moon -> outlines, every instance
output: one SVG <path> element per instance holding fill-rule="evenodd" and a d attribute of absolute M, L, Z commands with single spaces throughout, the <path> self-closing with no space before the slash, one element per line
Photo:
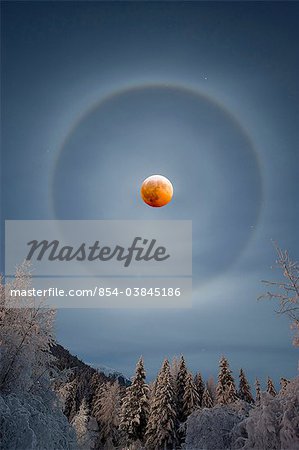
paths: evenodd
<path fill-rule="evenodd" d="M 148 205 L 152 207 L 162 207 L 168 204 L 172 200 L 173 192 L 173 187 L 171 182 L 165 177 L 161 175 L 152 175 L 145 179 L 142 184 L 140 192 L 142 200 Z"/>

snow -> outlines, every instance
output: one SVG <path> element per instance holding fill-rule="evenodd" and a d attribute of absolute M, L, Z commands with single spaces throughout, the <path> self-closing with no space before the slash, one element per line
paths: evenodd
<path fill-rule="evenodd" d="M 185 444 L 187 450 L 201 449 L 202 450 L 219 450 L 231 448 L 232 440 L 231 433 L 234 427 L 244 419 L 244 415 L 231 406 L 226 406 L 218 405 L 212 408 L 204 408 L 191 414 L 187 420 L 187 428 Z"/>
<path fill-rule="evenodd" d="M 299 448 L 299 376 L 288 384 L 281 393 L 274 397 L 268 393 L 262 393 L 261 400 L 261 404 L 250 411 L 249 417 L 240 424 L 239 431 L 235 444 L 235 448 L 241 449 L 272 449 L 295 450 Z"/>
<path fill-rule="evenodd" d="M 9 394 L 4 396 L 0 396 L 0 426 L 1 448 L 8 450 L 22 449 L 31 450 L 38 450 L 44 448 L 48 450 L 58 450 L 63 449 L 68 450 L 73 449 L 77 449 L 75 434 L 59 407 L 53 403 L 50 407 L 41 397 L 31 394 L 25 394 L 22 396 L 14 394 Z"/>

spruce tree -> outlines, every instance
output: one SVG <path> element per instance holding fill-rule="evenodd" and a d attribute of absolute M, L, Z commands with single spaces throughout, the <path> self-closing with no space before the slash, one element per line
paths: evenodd
<path fill-rule="evenodd" d="M 187 376 L 186 381 L 186 385 L 184 394 L 183 399 L 183 414 L 186 419 L 193 412 L 197 409 L 198 409 L 200 405 L 198 392 L 191 373 L 188 373 Z"/>
<path fill-rule="evenodd" d="M 173 387 L 173 381 L 170 372 L 170 367 L 167 358 L 164 362 L 157 378 L 151 402 L 150 412 L 146 434 L 146 449 L 172 449 L 176 446 L 177 440 L 176 432 L 177 424 L 177 420 Z"/>
<path fill-rule="evenodd" d="M 287 386 L 290 382 L 291 381 L 285 378 L 281 377 L 280 381 L 280 385 L 281 389 L 280 388 L 280 393 L 284 394 L 285 392 L 285 390 Z"/>
<path fill-rule="evenodd" d="M 121 409 L 120 428 L 124 433 L 128 442 L 133 442 L 138 440 L 143 441 L 148 419 L 149 411 L 149 390 L 148 386 L 145 382 L 145 376 L 146 378 L 142 356 L 136 366 L 135 375 L 130 386 L 126 390 L 126 394 L 123 400 Z"/>
<path fill-rule="evenodd" d="M 223 356 L 220 361 L 219 367 L 220 367 L 217 384 L 216 391 L 216 399 L 218 404 L 224 405 L 232 403 L 237 400 L 236 390 L 234 380 L 231 373 L 227 359 Z"/>
<path fill-rule="evenodd" d="M 80 404 L 78 396 L 78 389 L 79 385 L 77 377 L 74 378 L 74 379 L 67 384 L 66 391 L 66 397 L 63 411 L 66 416 L 70 422 L 79 410 Z"/>
<path fill-rule="evenodd" d="M 261 390 L 260 383 L 257 377 L 255 383 L 256 395 L 256 399 L 255 401 L 256 405 L 260 405 L 261 401 Z"/>
<path fill-rule="evenodd" d="M 199 406 L 203 405 L 202 404 L 203 395 L 205 388 L 205 386 L 200 372 L 199 372 L 195 375 L 194 380 L 197 390 L 199 398 Z"/>
<path fill-rule="evenodd" d="M 202 408 L 212 408 L 213 406 L 213 400 L 209 391 L 206 387 L 204 390 L 204 391 L 202 399 Z"/>
<path fill-rule="evenodd" d="M 176 394 L 177 410 L 177 414 L 178 420 L 183 423 L 186 419 L 184 412 L 184 396 L 186 388 L 187 378 L 188 373 L 184 357 L 182 356 L 181 356 L 179 364 L 179 368 L 177 376 L 176 385 Z"/>
<path fill-rule="evenodd" d="M 74 428 L 76 433 L 78 444 L 78 448 L 83 450 L 88 447 L 89 449 L 90 434 L 88 429 L 89 415 L 89 410 L 86 399 L 84 397 L 83 399 L 78 412 L 72 419 L 71 424 Z"/>
<path fill-rule="evenodd" d="M 100 425 L 101 434 L 101 438 L 103 442 L 109 441 L 111 444 L 116 445 L 118 438 L 118 434 L 120 406 L 120 386 L 118 381 L 111 383 L 102 383 L 96 392 L 96 398 L 92 410 L 92 414 Z"/>
<path fill-rule="evenodd" d="M 275 397 L 277 393 L 276 392 L 272 379 L 269 377 L 268 376 L 267 385 L 267 391 L 271 396 Z"/>
<path fill-rule="evenodd" d="M 243 369 L 240 369 L 239 380 L 239 390 L 238 395 L 241 400 L 243 400 L 249 404 L 254 403 L 254 400 L 251 393 L 250 386 L 247 380 L 244 372 Z"/>

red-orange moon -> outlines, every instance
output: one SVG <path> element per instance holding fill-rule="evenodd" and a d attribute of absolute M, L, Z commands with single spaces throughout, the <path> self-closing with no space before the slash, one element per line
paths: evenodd
<path fill-rule="evenodd" d="M 146 204 L 152 207 L 160 207 L 164 206 L 170 202 L 172 198 L 173 194 L 173 187 L 170 181 L 165 177 L 161 175 L 152 175 L 144 180 L 142 184 L 140 194 L 141 192 L 141 197 Z"/>

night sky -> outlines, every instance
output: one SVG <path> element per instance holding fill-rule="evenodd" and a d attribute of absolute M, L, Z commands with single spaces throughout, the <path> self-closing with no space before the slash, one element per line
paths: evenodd
<path fill-rule="evenodd" d="M 58 310 L 56 332 L 59 342 L 88 363 L 113 367 L 130 377 L 137 359 L 142 353 L 150 377 L 154 376 L 164 357 L 184 354 L 192 371 L 200 369 L 204 376 L 217 375 L 217 365 L 221 354 L 227 355 L 235 372 L 242 366 L 250 378 L 272 376 L 277 383 L 280 376 L 293 377 L 297 373 L 298 353 L 291 345 L 291 333 L 286 319 L 276 316 L 273 304 L 255 300 L 264 290 L 260 279 L 278 279 L 279 272 L 270 269 L 276 258 L 271 239 L 289 251 L 294 260 L 299 258 L 298 158 L 299 80 L 299 6 L 296 2 L 2 2 L 2 148 L 1 207 L 2 219 L 22 219 L 188 219 L 193 221 L 193 310 Z M 165 208 L 149 208 L 139 199 L 139 188 L 143 179 L 155 173 L 163 174 L 173 182 L 175 199 Z"/>

